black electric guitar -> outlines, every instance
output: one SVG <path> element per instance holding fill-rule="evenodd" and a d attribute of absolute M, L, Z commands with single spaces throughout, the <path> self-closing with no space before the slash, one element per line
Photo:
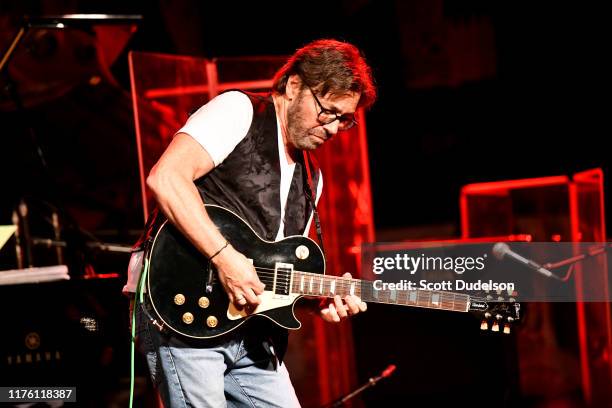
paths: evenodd
<path fill-rule="evenodd" d="M 438 291 L 415 290 L 409 291 L 375 290 L 372 282 L 335 276 L 325 275 L 325 259 L 319 246 L 311 239 L 301 236 L 292 236 L 276 242 L 269 242 L 261 239 L 244 220 L 234 213 L 220 206 L 206 205 L 207 213 L 225 238 L 240 252 L 252 261 L 261 282 L 265 284 L 265 290 L 261 297 L 261 304 L 250 313 L 235 307 L 230 301 L 206 258 L 168 221 L 162 224 L 156 233 L 146 258 L 148 262 L 147 295 L 160 324 L 184 336 L 200 339 L 213 338 L 228 333 L 251 318 L 267 318 L 286 329 L 299 329 L 301 325 L 293 313 L 295 302 L 302 296 L 332 297 L 355 294 L 364 301 L 463 312 L 480 312 L 484 319 L 480 328 L 490 327 L 494 331 L 509 332 L 509 324 L 519 319 L 520 304 L 516 303 L 495 302 L 472 298 L 466 294 Z"/>

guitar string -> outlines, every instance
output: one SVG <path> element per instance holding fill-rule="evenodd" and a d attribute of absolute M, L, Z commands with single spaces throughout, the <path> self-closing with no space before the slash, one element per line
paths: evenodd
<path fill-rule="evenodd" d="M 419 302 L 426 302 L 427 306 L 431 306 L 435 304 L 440 309 L 450 309 L 459 308 L 464 301 L 468 301 L 469 297 L 468 295 L 443 292 L 420 290 L 407 291 L 417 293 L 417 298 L 412 300 L 407 293 L 403 299 L 402 291 L 398 291 L 396 301 L 391 301 L 391 294 L 384 293 L 374 298 L 372 294 L 367 293 L 367 288 L 363 291 L 359 290 L 359 295 L 366 296 L 368 301 L 377 301 L 382 303 L 386 302 L 401 305 L 419 305 Z M 328 281 L 333 279 L 337 281 L 335 285 L 337 289 L 342 289 L 346 292 L 350 291 L 350 286 L 354 284 L 371 286 L 373 282 L 358 279 L 336 276 L 322 275 L 317 273 L 311 272 L 293 270 L 292 272 L 303 274 L 313 282 L 313 286 L 321 287 L 321 278 L 327 278 Z M 270 268 L 254 266 L 254 270 L 258 271 L 258 276 L 266 286 L 272 287 L 277 273 L 274 268 Z M 308 295 L 331 297 L 332 293 L 307 293 L 312 291 L 301 290 L 301 294 Z M 431 300 L 436 293 L 441 298 L 433 304 Z M 319 282 L 314 284 L 313 278 L 319 278 Z M 286 286 L 295 285 L 295 280 L 291 283 Z M 453 306 L 443 306 L 449 303 Z"/>
<path fill-rule="evenodd" d="M 365 285 L 371 286 L 373 282 L 365 280 L 350 278 L 332 276 L 300 271 L 292 271 L 302 274 L 307 274 L 306 279 L 311 278 L 318 278 L 319 282 L 315 283 L 313 282 L 313 286 L 320 286 L 322 277 L 329 281 L 334 279 L 336 282 L 336 287 L 341 287 L 346 288 L 351 286 L 352 284 Z M 451 297 L 462 296 L 468 297 L 468 295 L 457 293 L 451 293 L 443 291 L 413 290 L 406 292 L 415 292 L 425 294 L 437 294 L 441 296 L 447 296 Z M 262 272 L 257 275 L 263 279 L 272 279 L 272 284 L 275 274 L 275 273 Z M 272 270 L 268 268 L 255 267 L 256 270 L 267 269 Z M 309 285 L 311 283 L 305 281 L 304 283 Z M 295 285 L 296 280 L 293 280 L 293 284 Z M 400 293 L 405 291 L 397 291 Z M 382 292 L 386 292 L 383 289 Z"/>
<path fill-rule="evenodd" d="M 361 285 L 373 285 L 372 281 L 363 280 L 359 279 L 342 277 L 340 276 L 324 275 L 312 272 L 294 270 L 291 272 L 308 275 L 304 278 L 308 279 L 309 277 L 318 278 L 324 277 L 328 280 L 336 280 L 336 286 L 341 285 L 347 285 L 349 282 Z M 442 291 L 420 290 L 412 290 L 419 293 L 425 293 L 438 294 L 442 296 L 458 296 L 471 297 L 465 294 Z M 275 271 L 275 268 L 256 267 L 255 265 L 254 270 L 263 272 L 257 274 L 260 277 L 272 277 L 272 279 L 277 272 L 264 272 L 267 271 Z M 319 281 L 318 285 L 320 285 Z"/>
<path fill-rule="evenodd" d="M 427 295 L 423 296 L 418 293 L 423 291 L 417 291 L 417 298 L 411 300 L 407 294 L 405 298 L 399 293 L 396 299 L 392 300 L 390 296 L 380 295 L 374 298 L 373 295 L 365 292 L 357 294 L 367 301 L 375 301 L 378 303 L 385 303 L 398 305 L 415 306 L 423 306 L 435 309 L 458 310 L 463 311 L 465 308 L 464 303 L 468 299 L 458 299 L 452 294 L 441 295 L 440 299 L 436 302 L 431 301 L 432 297 Z M 308 291 L 303 291 L 299 294 L 307 295 L 306 296 L 310 295 L 318 297 L 327 297 L 329 298 L 340 294 L 333 294 L 326 292 L 325 294 L 319 293 L 308 293 Z M 263 282 L 267 286 L 273 286 L 273 281 Z M 343 287 L 346 291 L 348 294 L 349 287 Z M 315 285 L 319 287 L 321 285 Z"/>
<path fill-rule="evenodd" d="M 374 282 L 360 279 L 342 277 L 342 276 L 325 275 L 314 272 L 302 271 L 296 270 L 292 270 L 292 272 L 307 275 L 307 277 L 319 278 L 323 277 L 329 280 L 334 279 L 336 280 L 336 285 L 341 284 L 339 283 L 345 284 L 348 282 L 354 283 L 362 285 L 367 284 L 371 285 Z M 276 269 L 272 268 L 268 268 L 257 266 L 253 267 L 257 271 L 262 271 L 261 273 L 257 273 L 259 277 L 274 277 Z M 428 293 L 452 296 L 470 296 L 464 294 L 441 291 L 415 290 L 414 291 L 422 293 Z M 275 271 L 273 272 L 264 272 L 266 271 Z"/>
<path fill-rule="evenodd" d="M 315 278 L 320 278 L 322 277 L 328 280 L 336 280 L 336 285 L 341 284 L 353 283 L 360 284 L 368 284 L 370 285 L 374 283 L 371 281 L 353 278 L 349 278 L 340 276 L 328 275 L 319 274 L 315 272 L 311 272 L 295 270 L 291 270 L 294 273 L 304 274 L 306 279 L 310 277 Z M 276 272 L 264 272 L 267 271 L 276 271 L 272 268 L 257 267 L 257 266 L 253 268 L 257 271 L 262 271 L 261 273 L 257 273 L 259 277 L 274 277 L 276 274 Z M 437 294 L 447 294 L 450 296 L 459 295 L 463 294 L 442 291 L 420 290 L 415 290 L 418 292 L 425 293 L 427 292 Z M 468 296 L 467 294 L 462 296 Z"/>
<path fill-rule="evenodd" d="M 364 280 L 331 276 L 299 271 L 293 271 L 300 273 L 310 275 L 305 278 L 304 284 L 310 285 L 310 282 L 306 280 L 310 277 L 313 282 L 313 286 L 321 287 L 321 278 L 326 278 L 327 281 L 335 280 L 336 282 L 335 287 L 348 288 L 353 284 L 372 286 L 372 282 Z M 416 292 L 422 294 L 427 294 L 454 297 L 458 296 L 463 297 L 468 297 L 468 295 L 457 293 L 453 293 L 442 291 L 436 291 L 422 290 L 414 289 L 416 290 L 402 291 L 397 291 L 398 293 L 405 292 Z M 274 273 L 261 272 L 263 273 L 258 273 L 258 277 L 263 280 L 266 280 L 268 283 L 273 284 L 275 275 Z M 315 283 L 314 278 L 318 278 L 318 282 Z M 292 284 L 296 285 L 296 280 L 293 280 Z M 386 292 L 386 290 L 380 290 L 380 292 Z M 326 287 L 328 282 L 324 282 Z M 217 280 L 216 276 L 213 281 Z M 256 267 L 257 271 L 260 268 Z"/>
<path fill-rule="evenodd" d="M 323 277 L 329 280 L 334 279 L 336 280 L 336 286 L 340 283 L 346 284 L 348 282 L 359 284 L 372 284 L 372 281 L 363 280 L 359 279 L 342 277 L 343 276 L 324 275 L 313 272 L 294 270 L 291 271 L 294 273 L 298 273 L 308 275 L 308 277 L 318 278 Z M 258 266 L 254 266 L 255 271 L 262 271 L 261 273 L 257 273 L 259 277 L 274 277 L 276 269 L 272 268 L 267 268 Z M 456 294 L 443 291 L 438 291 L 416 290 L 418 292 L 425 293 L 427 292 L 436 294 L 447 294 L 450 296 L 459 295 L 463 295 L 458 293 Z M 272 272 L 264 272 L 266 271 L 274 271 Z M 468 296 L 467 294 L 462 296 Z"/>

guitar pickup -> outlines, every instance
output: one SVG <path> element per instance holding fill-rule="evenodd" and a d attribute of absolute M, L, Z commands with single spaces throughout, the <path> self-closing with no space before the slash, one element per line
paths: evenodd
<path fill-rule="evenodd" d="M 273 298 L 281 299 L 289 297 L 291 289 L 293 273 L 293 264 L 279 263 L 275 263 L 274 281 L 272 290 L 274 294 Z"/>

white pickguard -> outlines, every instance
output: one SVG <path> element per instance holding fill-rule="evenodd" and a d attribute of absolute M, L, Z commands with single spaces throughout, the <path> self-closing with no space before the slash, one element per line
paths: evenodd
<path fill-rule="evenodd" d="M 269 310 L 275 309 L 292 304 L 295 299 L 300 295 L 296 294 L 291 294 L 287 296 L 282 296 L 276 295 L 271 291 L 263 291 L 265 292 L 260 296 L 261 302 L 252 313 L 247 313 L 246 309 L 239 310 L 233 303 L 230 302 L 227 313 L 228 320 L 237 320 L 245 317 L 249 315 L 260 313 Z"/>

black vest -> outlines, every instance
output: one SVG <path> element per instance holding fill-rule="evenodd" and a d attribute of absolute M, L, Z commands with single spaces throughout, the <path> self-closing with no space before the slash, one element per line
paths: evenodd
<path fill-rule="evenodd" d="M 259 236 L 267 240 L 274 240 L 280 225 L 281 206 L 280 195 L 280 186 L 281 178 L 277 126 L 276 114 L 271 96 L 246 93 L 253 105 L 253 118 L 248 133 L 224 161 L 209 173 L 194 182 L 197 187 L 204 202 L 222 206 L 233 211 L 246 220 Z M 312 211 L 312 207 L 304 192 L 307 176 L 302 154 L 298 154 L 285 209 L 284 236 L 301 235 L 304 231 L 308 220 Z M 316 167 L 312 172 L 314 185 L 312 189 L 316 195 L 319 172 Z"/>

